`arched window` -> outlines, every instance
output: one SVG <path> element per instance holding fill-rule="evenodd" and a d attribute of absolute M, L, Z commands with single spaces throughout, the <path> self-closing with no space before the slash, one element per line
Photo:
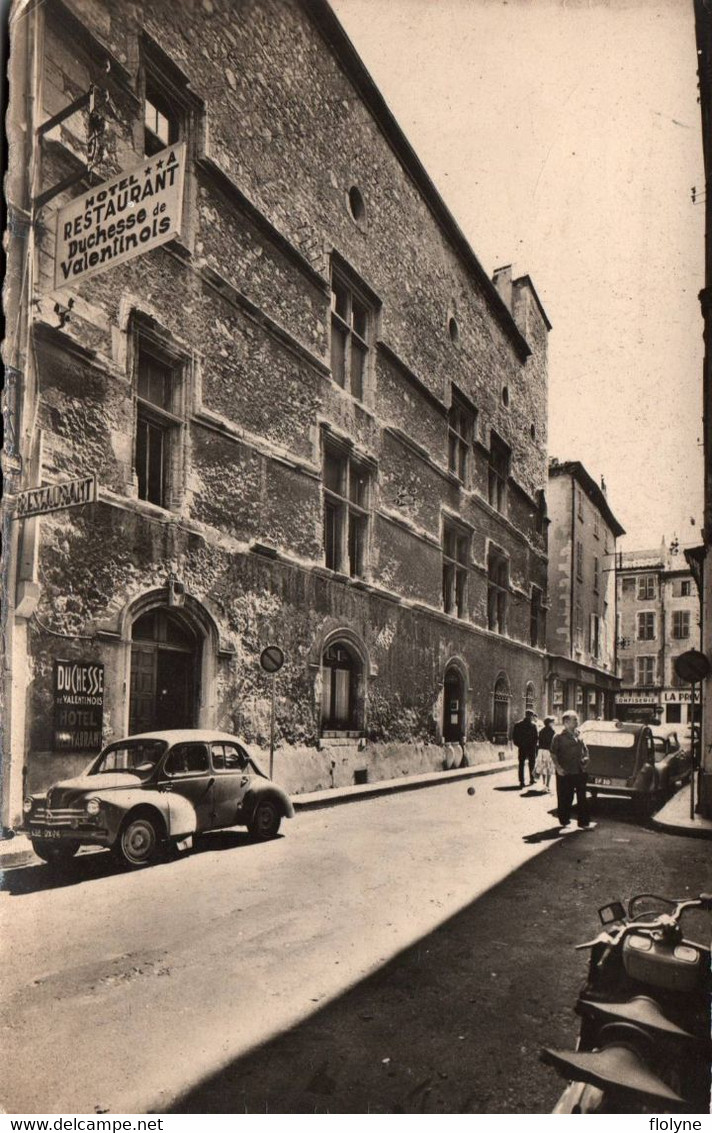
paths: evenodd
<path fill-rule="evenodd" d="M 338 641 L 328 646 L 322 656 L 322 732 L 343 731 L 356 730 L 359 726 L 357 718 L 357 689 L 362 667 L 360 660 L 344 642 Z"/>
<path fill-rule="evenodd" d="M 535 711 L 535 688 L 532 682 L 526 683 L 524 702 L 525 711 L 528 710 Z"/>
<path fill-rule="evenodd" d="M 156 607 L 143 614 L 133 623 L 132 630 L 129 720 L 130 734 L 169 728 L 193 727 L 197 724 L 200 665 L 202 641 L 188 617 L 175 609 Z"/>
<path fill-rule="evenodd" d="M 493 719 L 493 738 L 495 743 L 506 743 L 509 737 L 509 716 L 511 693 L 508 679 L 505 674 L 501 674 L 496 680 L 494 688 Z"/>

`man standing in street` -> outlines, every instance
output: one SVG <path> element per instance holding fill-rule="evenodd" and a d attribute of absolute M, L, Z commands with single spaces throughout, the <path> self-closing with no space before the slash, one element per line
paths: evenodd
<path fill-rule="evenodd" d="M 586 792 L 587 775 L 586 770 L 589 760 L 588 750 L 578 731 L 579 720 L 576 712 L 568 711 L 563 714 L 562 719 L 564 730 L 553 738 L 550 749 L 556 772 L 557 804 L 559 823 L 563 829 L 569 826 L 574 793 L 576 797 L 578 827 L 584 829 L 590 826 Z"/>
<path fill-rule="evenodd" d="M 525 788 L 524 775 L 525 764 L 528 764 L 529 778 L 529 785 L 534 785 L 534 769 L 538 740 L 538 730 L 535 722 L 536 714 L 533 710 L 527 709 L 523 719 L 517 722 L 514 726 L 511 739 L 518 750 L 518 764 L 520 788 Z"/>

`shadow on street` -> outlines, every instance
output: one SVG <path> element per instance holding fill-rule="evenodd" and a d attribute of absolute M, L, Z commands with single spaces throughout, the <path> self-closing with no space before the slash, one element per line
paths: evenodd
<path fill-rule="evenodd" d="M 8 869 L 0 872 L 0 890 L 16 896 L 69 887 L 127 872 L 108 850 L 92 850 L 78 855 L 68 863 L 52 866 L 42 862 Z M 227 851 L 255 844 L 249 833 L 243 829 L 213 831 L 196 838 L 193 849 L 186 854 L 171 853 L 165 858 L 146 868 L 158 870 L 179 866 L 184 857 L 212 851 Z"/>
<path fill-rule="evenodd" d="M 608 820 L 589 833 L 576 832 L 564 838 L 547 829 L 529 837 L 559 841 L 421 940 L 299 1023 L 191 1089 L 166 1112 L 221 1113 L 549 1113 L 564 1085 L 554 1071 L 538 1064 L 540 1046 L 574 1047 L 577 1029 L 573 1008 L 587 960 L 573 949 L 597 927 L 596 909 L 609 899 L 647 890 L 682 892 L 685 885 L 703 887 L 708 870 L 707 847 L 693 847 L 687 840 Z M 323 965 L 339 963 L 339 955 L 325 955 Z"/>

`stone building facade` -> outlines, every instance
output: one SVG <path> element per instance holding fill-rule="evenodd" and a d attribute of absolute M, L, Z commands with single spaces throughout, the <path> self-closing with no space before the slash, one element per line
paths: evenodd
<path fill-rule="evenodd" d="M 548 622 L 547 645 L 549 654 L 548 701 L 549 712 L 559 718 L 563 710 L 576 710 L 581 720 L 598 717 L 613 718 L 616 692 L 620 683 L 616 671 L 615 567 L 616 540 L 625 532 L 612 512 L 603 487 L 596 483 L 580 462 L 552 460 L 549 465 L 548 505 L 550 518 L 548 580 L 550 608 Z"/>
<path fill-rule="evenodd" d="M 700 646 L 700 607 L 698 590 L 684 555 L 675 542 L 668 548 L 664 542 L 659 549 L 625 552 L 619 556 L 617 575 L 619 640 L 619 661 L 622 683 L 617 699 L 617 714 L 622 719 L 666 723 L 691 723 L 693 716 L 691 689 L 675 674 L 674 663 L 676 656 Z"/>
<path fill-rule="evenodd" d="M 13 608 L 6 626 L 13 676 L 6 690 L 5 822 L 16 814 L 22 785 L 33 790 L 86 762 L 57 722 L 57 662 L 103 673 L 102 738 L 169 725 L 220 726 L 260 746 L 268 743 L 270 679 L 258 665 L 261 649 L 276 642 L 286 655 L 276 686 L 277 778 L 294 791 L 432 768 L 489 752 L 489 740 L 502 744 L 526 703 L 541 704 L 545 676 L 547 319 L 530 279 L 504 268 L 488 279 L 327 4 L 319 0 L 162 0 L 124 5 L 102 0 L 49 0 L 32 8 L 15 35 L 12 144 L 23 159 L 10 186 L 12 223 L 29 237 L 12 245 L 14 279 L 25 270 L 25 292 L 8 295 L 21 315 L 11 348 L 21 394 L 16 407 L 18 462 L 9 469 L 13 491 L 96 475 L 97 502 L 11 523 L 14 545 L 5 565 Z M 185 152 L 182 229 L 170 242 L 56 287 L 57 210 L 82 193 L 95 204 L 105 184 L 150 163 L 174 166 Z M 33 140 L 36 130 L 93 87 L 92 102 Z M 73 254 L 101 267 L 96 245 L 77 243 Z M 99 135 L 99 158 L 87 173 L 87 133 Z M 75 184 L 40 206 L 41 195 L 73 177 Z"/>

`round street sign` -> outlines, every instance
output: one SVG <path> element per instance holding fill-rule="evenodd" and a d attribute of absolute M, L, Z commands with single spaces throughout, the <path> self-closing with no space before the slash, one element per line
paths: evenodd
<path fill-rule="evenodd" d="M 688 683 L 696 683 L 705 679 L 710 671 L 710 664 L 706 656 L 702 652 L 693 649 L 685 652 L 674 659 L 674 669 L 679 678 Z"/>
<path fill-rule="evenodd" d="M 278 646 L 270 645 L 263 650 L 260 657 L 260 663 L 263 669 L 269 673 L 276 673 L 282 666 L 284 662 L 284 656 L 283 652 Z"/>

